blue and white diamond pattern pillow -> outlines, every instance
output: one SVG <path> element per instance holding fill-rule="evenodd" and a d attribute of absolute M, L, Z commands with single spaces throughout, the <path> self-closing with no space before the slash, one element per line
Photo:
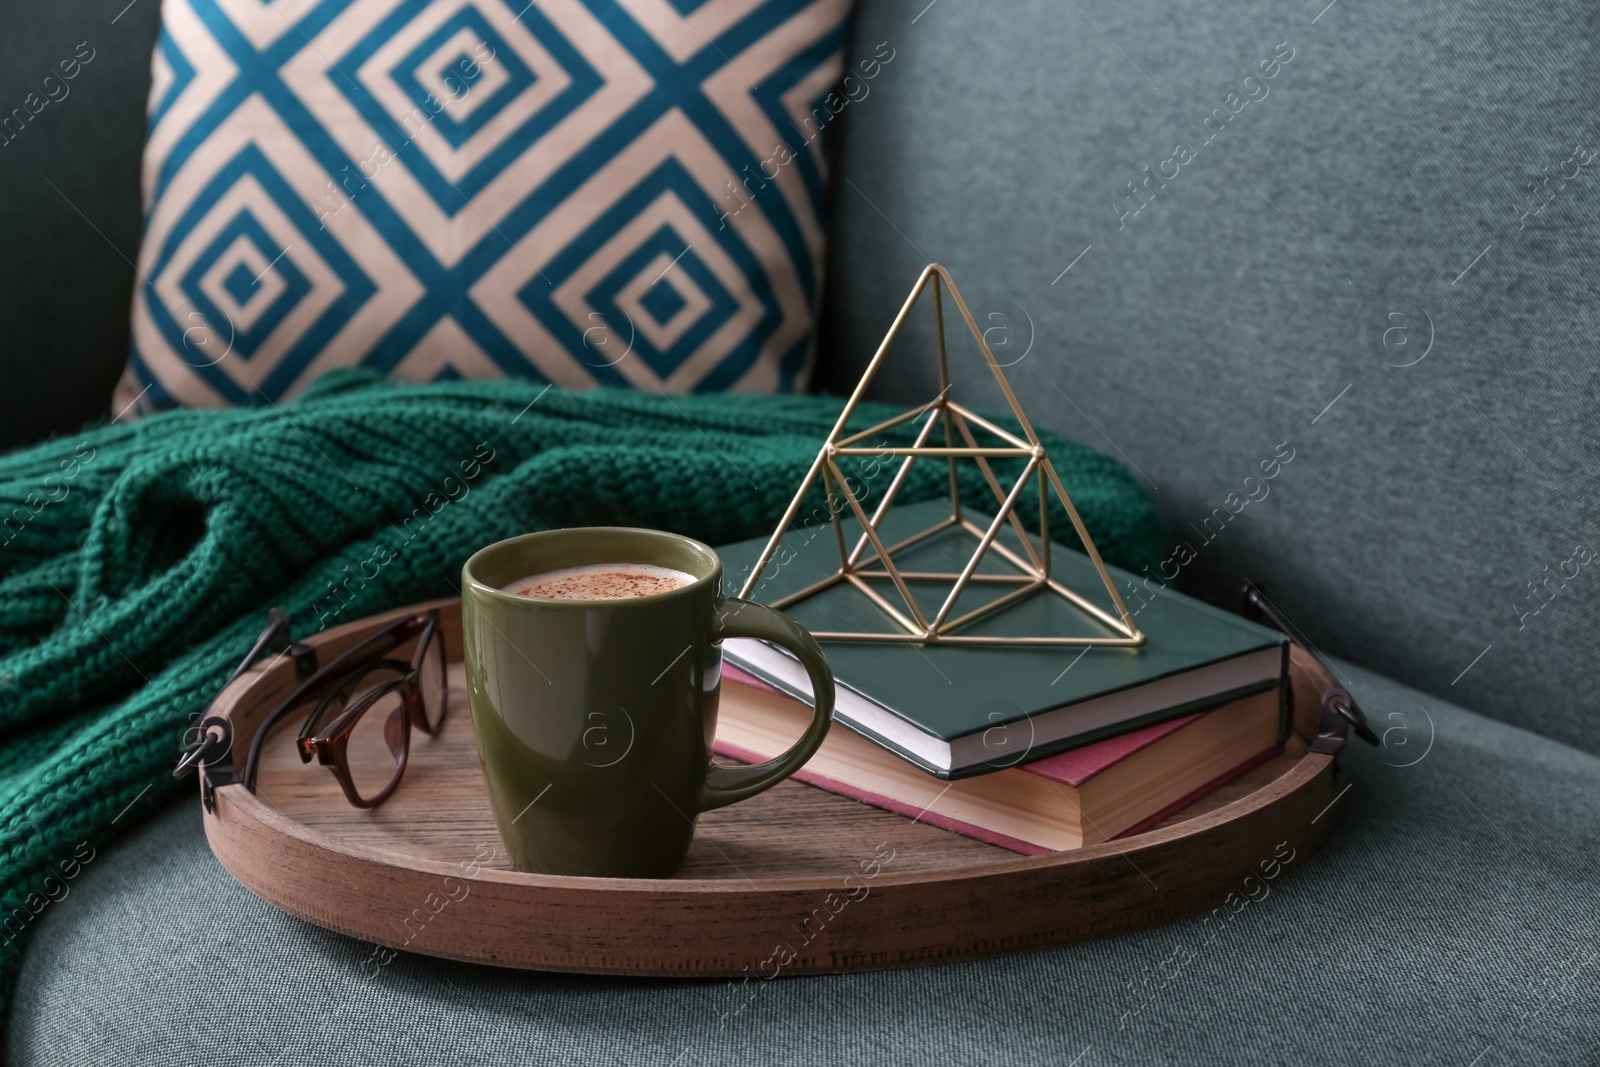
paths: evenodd
<path fill-rule="evenodd" d="M 133 351 L 117 400 L 144 409 L 277 402 L 332 367 L 367 366 L 408 381 L 524 375 L 574 387 L 605 384 L 674 391 L 797 389 L 807 374 L 822 267 L 826 136 L 844 101 L 839 90 L 849 0 L 163 0 L 143 174 L 146 214 L 133 319 Z"/>

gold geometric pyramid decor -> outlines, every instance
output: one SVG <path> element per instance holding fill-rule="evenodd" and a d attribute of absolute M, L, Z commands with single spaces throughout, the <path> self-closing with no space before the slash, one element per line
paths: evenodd
<path fill-rule="evenodd" d="M 944 267 L 932 263 L 923 270 L 739 593 L 748 599 L 813 485 L 822 478 L 840 558 L 840 567 L 830 577 L 773 602 L 780 609 L 843 581 L 872 601 L 897 628 L 892 632 L 813 632 L 821 639 L 957 645 L 1138 647 L 1145 643 L 1058 475 L 965 302 Z M 934 400 L 860 432 L 844 431 L 905 321 L 925 292 L 931 293 L 940 389 Z M 1023 431 L 1020 438 L 953 400 L 946 355 L 942 294 L 945 287 Z M 968 624 L 1036 593 L 1060 596 L 1114 632 L 1115 636 L 982 636 L 956 633 Z M 892 545 L 884 545 L 878 527 L 904 483 L 914 461 L 944 458 L 949 468 L 951 515 L 932 527 Z M 1053 488 L 1115 607 L 1115 616 L 1051 577 L 1048 495 Z M 951 528 L 976 538 L 974 553 L 959 574 L 905 570 L 895 556 Z M 840 457 L 902 456 L 901 464 L 871 516 L 866 513 L 839 464 Z M 997 500 L 998 509 L 985 529 L 963 516 L 957 481 L 958 462 L 974 461 Z M 986 605 L 952 618 L 957 600 L 974 584 L 1012 587 Z M 921 419 L 914 443 L 908 447 L 867 446 L 860 443 L 886 430 Z M 939 610 L 928 618 L 911 594 L 910 583 L 950 583 Z M 1031 480 L 1037 483 L 1040 522 L 1033 537 L 1014 510 Z M 1023 471 L 1008 491 L 1002 487 L 989 460 L 1025 459 Z M 990 551 L 1012 566 L 1015 573 L 976 573 Z M 852 548 L 847 547 L 843 524 L 845 505 L 864 531 Z M 1008 522 L 1019 537 L 1021 555 L 996 539 Z M 869 583 L 886 579 L 892 583 L 901 603 L 892 602 Z M 1003 443 L 986 447 L 979 444 L 973 426 Z M 942 430 L 943 444 L 927 444 L 936 427 Z"/>

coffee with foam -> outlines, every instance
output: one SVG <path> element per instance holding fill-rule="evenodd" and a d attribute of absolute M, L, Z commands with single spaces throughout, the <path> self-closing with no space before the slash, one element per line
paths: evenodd
<path fill-rule="evenodd" d="M 688 586 L 696 580 L 693 575 L 670 568 L 638 563 L 608 563 L 569 567 L 530 576 L 504 586 L 504 592 L 537 599 L 576 600 L 606 600 L 646 596 Z"/>

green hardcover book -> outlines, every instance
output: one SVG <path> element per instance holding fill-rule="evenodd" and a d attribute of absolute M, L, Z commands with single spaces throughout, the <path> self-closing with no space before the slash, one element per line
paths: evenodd
<path fill-rule="evenodd" d="M 1112 566 L 1111 575 L 1148 642 L 1142 648 L 938 646 L 830 640 L 824 646 L 839 685 L 835 719 L 939 778 L 960 778 L 1008 767 L 1278 687 L 1286 729 L 1288 644 L 1284 635 Z M 837 542 L 829 522 L 790 531 L 751 596 L 768 603 L 824 579 L 840 564 Z M 1112 631 L 1059 596 L 1042 591 L 971 623 L 962 634 L 1114 636 Z M 784 610 L 811 631 L 896 631 L 890 619 L 859 591 L 841 582 Z M 760 641 L 726 641 L 726 659 L 801 700 L 809 700 L 806 673 L 790 655 Z M 894 556 L 901 571 L 960 572 L 976 547 L 976 538 L 953 527 Z M 1051 575 L 1063 584 L 1112 611 L 1100 579 L 1086 554 L 1054 544 Z M 883 541 L 890 545 L 932 526 L 948 515 L 947 501 L 894 507 L 882 523 Z M 718 548 L 725 564 L 724 589 L 734 594 L 742 587 L 767 540 L 763 537 Z M 1009 587 L 974 583 L 964 590 L 951 618 L 988 603 Z M 926 618 L 934 616 L 950 583 L 909 583 Z M 976 573 L 1018 573 L 991 551 Z M 886 578 L 874 586 L 893 604 L 899 595 Z M 1009 526 L 1000 540 L 1019 552 L 1021 544 Z M 846 522 L 847 545 L 854 546 L 860 526 Z M 989 518 L 967 510 L 966 515 L 982 527 Z"/>

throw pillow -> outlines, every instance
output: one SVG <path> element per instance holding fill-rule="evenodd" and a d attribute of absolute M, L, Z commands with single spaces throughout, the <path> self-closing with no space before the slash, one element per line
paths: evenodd
<path fill-rule="evenodd" d="M 168 0 L 153 65 L 143 182 L 147 209 L 133 316 L 133 352 L 114 409 L 276 403 L 328 369 L 361 365 L 407 380 L 525 376 L 573 387 L 602 384 L 675 391 L 798 389 L 807 375 L 822 266 L 827 140 L 850 91 L 841 81 L 847 0 Z"/>

